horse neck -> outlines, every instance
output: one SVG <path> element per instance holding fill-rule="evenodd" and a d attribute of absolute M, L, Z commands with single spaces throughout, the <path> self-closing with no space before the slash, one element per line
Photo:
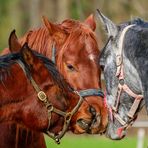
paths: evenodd
<path fill-rule="evenodd" d="M 1 74 L 4 76 L 2 76 L 3 78 L 0 82 L 0 96 L 1 100 L 0 101 L 0 105 L 2 106 L 8 103 L 8 104 L 12 102 L 12 103 L 15 102 L 19 102 L 21 99 L 22 98 L 26 96 L 29 92 L 28 90 L 30 89 L 30 93 L 32 92 L 30 86 L 29 84 L 28 86 L 28 82 L 26 77 L 24 73 L 21 68 L 20 68 L 18 64 L 13 64 L 13 66 L 12 64 L 10 68 L 9 66 L 9 71 L 8 69 L 9 75 L 6 71 L 5 74 Z"/>
<path fill-rule="evenodd" d="M 142 30 L 138 31 L 136 31 L 140 28 L 137 29 L 135 26 L 135 30 L 136 30 L 129 38 L 129 35 L 126 41 L 125 39 L 126 49 L 129 49 L 124 53 L 126 53 L 126 57 L 130 60 L 131 63 L 135 68 L 137 72 L 139 77 L 136 77 L 134 78 L 140 81 L 140 85 L 138 84 L 134 84 L 137 86 L 139 86 L 142 92 L 140 93 L 144 95 L 144 97 L 147 111 L 148 113 L 148 90 L 147 92 L 148 85 L 147 78 L 148 74 L 148 70 L 147 53 L 148 48 L 147 50 L 148 44 L 147 46 L 148 36 L 148 30 L 144 29 L 144 32 L 142 26 L 140 29 Z M 129 41 L 128 43 L 128 39 L 130 39 Z M 137 27 L 139 27 L 138 25 Z"/>
<path fill-rule="evenodd" d="M 21 109 L 23 106 L 21 102 L 19 103 L 9 103 L 4 105 L 0 107 L 0 124 L 2 122 L 15 121 L 20 120 L 20 118 L 22 114 L 21 111 Z"/>
<path fill-rule="evenodd" d="M 19 65 L 13 64 L 15 65 L 10 65 L 12 66 L 8 69 L 11 69 L 10 74 L 8 75 L 0 81 L 0 122 L 8 121 L 12 121 L 16 120 L 20 117 L 21 113 L 22 103 L 24 101 L 20 100 L 28 93 L 27 90 L 28 90 L 27 86 L 27 82 L 26 77 L 22 71 L 19 69 L 21 68 L 17 66 Z"/>
<path fill-rule="evenodd" d="M 130 59 L 129 60 L 126 56 L 122 59 L 124 59 L 123 61 L 124 65 L 123 63 L 124 73 L 125 79 L 125 83 L 128 84 L 131 89 L 136 93 L 141 94 L 142 92 L 141 78 L 140 77 L 137 70 L 133 64 L 132 63 Z"/>
<path fill-rule="evenodd" d="M 142 65 L 140 64 L 139 59 L 137 56 L 140 52 L 138 48 L 140 47 L 140 45 L 136 46 L 142 42 L 139 43 L 139 39 L 140 40 L 138 36 L 137 37 L 137 32 L 135 35 L 131 36 L 130 31 L 129 29 L 129 32 L 124 40 L 123 58 L 124 67 L 125 71 L 125 78 L 127 79 L 126 83 L 127 82 L 132 89 L 133 87 L 133 89 L 136 93 L 140 93 L 140 94 L 142 93 L 142 89 L 141 78 L 142 78 L 140 74 L 141 70 L 139 69 Z M 130 41 L 129 39 L 130 37 Z"/>

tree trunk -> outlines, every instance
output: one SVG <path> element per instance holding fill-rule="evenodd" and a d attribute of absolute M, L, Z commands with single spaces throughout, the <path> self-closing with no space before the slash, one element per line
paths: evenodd
<path fill-rule="evenodd" d="M 39 8 L 40 4 L 40 0 L 30 0 L 29 3 L 30 1 L 29 13 L 30 11 L 29 16 L 30 27 L 38 27 L 39 26 L 41 21 L 39 20 L 41 20 L 40 17 L 40 6 Z"/>
<path fill-rule="evenodd" d="M 58 11 L 57 19 L 58 21 L 62 21 L 65 20 L 65 19 L 70 17 L 70 0 L 64 0 L 60 1 L 62 0 L 57 0 L 57 13 Z"/>

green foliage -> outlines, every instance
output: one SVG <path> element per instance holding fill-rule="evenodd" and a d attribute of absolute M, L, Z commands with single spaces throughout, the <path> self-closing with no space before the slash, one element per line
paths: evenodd
<path fill-rule="evenodd" d="M 77 9 L 77 5 L 76 1 L 73 0 L 72 2 L 71 9 L 71 17 L 75 19 L 79 19 L 79 15 L 77 10 L 78 8 Z"/>
<path fill-rule="evenodd" d="M 96 10 L 93 10 L 93 6 L 92 4 L 93 0 L 71 0 L 71 9 L 69 10 L 71 10 L 70 14 L 71 12 L 71 17 L 75 19 L 81 19 L 83 20 L 87 17 L 85 16 L 89 16 L 91 12 L 92 13 Z"/>
<path fill-rule="evenodd" d="M 8 40 L 10 33 L 13 29 L 16 29 L 17 30 L 17 34 L 19 34 L 19 30 L 18 21 L 19 20 L 16 14 L 15 13 L 17 12 L 18 6 L 17 8 L 18 4 L 18 0 L 0 0 L 0 19 L 1 17 L 0 22 L 0 37 L 1 35 L 0 42 L 0 50 L 1 50 L 6 47 L 8 47 Z"/>

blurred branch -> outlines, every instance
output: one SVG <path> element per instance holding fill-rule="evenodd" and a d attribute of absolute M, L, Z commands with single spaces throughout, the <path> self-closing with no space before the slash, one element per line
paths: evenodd
<path fill-rule="evenodd" d="M 57 9 L 58 13 L 57 20 L 60 21 L 66 20 L 65 19 L 70 17 L 69 13 L 70 11 L 70 0 L 62 0 L 62 3 L 61 0 L 58 0 L 57 3 Z"/>
<path fill-rule="evenodd" d="M 84 16 L 82 5 L 81 1 L 79 0 L 75 0 L 76 2 L 78 14 L 80 18 L 80 20 L 84 20 L 85 17 Z"/>
<path fill-rule="evenodd" d="M 38 27 L 40 23 L 39 15 L 40 17 L 39 12 L 40 8 L 39 10 L 39 4 L 40 0 L 30 0 L 30 8 L 29 13 L 30 11 L 29 15 L 30 25 L 32 27 Z"/>
<path fill-rule="evenodd" d="M 135 9 L 139 12 L 137 13 L 141 13 L 139 14 L 145 17 L 146 16 L 146 12 L 139 1 L 137 0 L 135 2 L 134 0 L 134 5 Z"/>

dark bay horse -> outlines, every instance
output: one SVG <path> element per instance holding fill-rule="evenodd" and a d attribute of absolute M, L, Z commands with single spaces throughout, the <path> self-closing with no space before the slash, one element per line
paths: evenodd
<path fill-rule="evenodd" d="M 57 142 L 63 137 L 66 132 L 74 123 L 71 126 L 70 121 L 75 118 L 75 114 L 78 110 L 81 104 L 82 104 L 83 98 L 79 96 L 77 92 L 74 93 L 72 88 L 70 86 L 64 79 L 57 70 L 55 66 L 52 61 L 40 54 L 31 50 L 25 42 L 22 48 L 17 40 L 16 36 L 14 30 L 10 36 L 9 42 L 10 46 L 10 50 L 15 53 L 8 54 L 0 57 L 0 123 L 7 122 L 16 122 L 24 125 L 33 130 L 46 133 Z M 18 142 L 12 143 L 9 141 L 6 142 L 7 139 L 2 138 L 0 141 L 0 147 L 18 147 Z M 44 143 L 37 145 L 31 145 L 28 142 L 28 147 L 45 147 Z M 24 147 L 23 142 L 19 147 Z M 1 134 L 5 134 L 2 130 Z M 17 53 L 20 49 L 22 50 Z"/>
<path fill-rule="evenodd" d="M 104 70 L 104 75 L 106 83 L 107 96 L 107 100 L 110 112 L 109 122 L 106 134 L 109 138 L 114 139 L 121 139 L 125 136 L 127 128 L 135 121 L 139 111 L 140 111 L 144 104 L 145 103 L 146 108 L 148 112 L 148 80 L 147 82 L 148 74 L 148 23 L 138 18 L 127 22 L 122 23 L 117 26 L 110 20 L 106 17 L 98 10 L 98 14 L 104 25 L 107 31 L 108 35 L 108 41 L 106 45 L 102 51 L 100 58 L 100 64 Z"/>
<path fill-rule="evenodd" d="M 96 37 L 94 31 L 96 27 L 96 24 L 92 15 L 83 22 L 72 20 L 65 20 L 60 24 L 56 24 L 49 22 L 44 16 L 44 26 L 38 29 L 27 32 L 25 36 L 20 39 L 20 43 L 24 45 L 24 42 L 28 42 L 29 46 L 30 47 L 41 53 L 54 61 L 55 61 L 59 71 L 63 74 L 65 79 L 69 82 L 72 87 L 76 90 L 87 100 L 88 104 L 82 103 L 80 108 L 72 122 L 77 123 L 71 130 L 77 134 L 86 132 L 89 133 L 101 133 L 105 130 L 107 123 L 107 111 L 104 104 L 103 99 L 103 94 L 100 89 L 101 89 L 100 68 L 97 61 L 99 54 L 99 50 Z M 8 49 L 6 49 L 2 52 L 4 53 L 8 52 Z M 13 133 L 9 131 L 8 135 Z M 15 140 L 15 134 L 14 137 Z"/>

